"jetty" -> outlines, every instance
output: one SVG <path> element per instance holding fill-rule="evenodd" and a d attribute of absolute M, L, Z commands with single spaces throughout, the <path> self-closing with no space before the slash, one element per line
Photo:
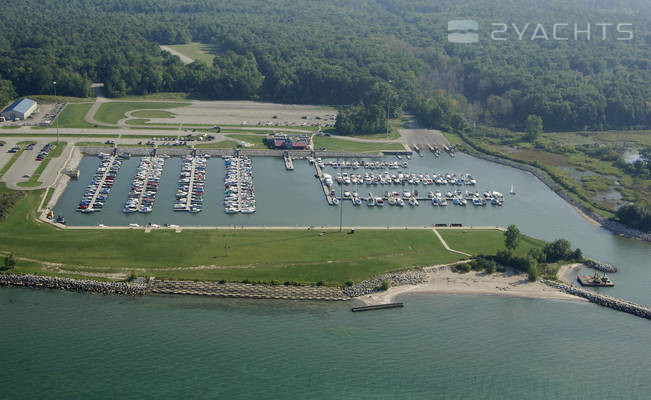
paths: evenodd
<path fill-rule="evenodd" d="M 397 302 L 399 303 L 393 303 L 383 304 L 364 306 L 360 306 L 351 308 L 352 313 L 353 312 L 361 312 L 368 311 L 385 309 L 398 308 L 403 308 L 404 306 L 405 305 L 401 302 Z"/>
<path fill-rule="evenodd" d="M 284 162 L 285 164 L 286 170 L 293 171 L 294 169 L 293 161 L 291 155 L 290 156 L 288 152 L 285 152 L 283 155 Z"/>

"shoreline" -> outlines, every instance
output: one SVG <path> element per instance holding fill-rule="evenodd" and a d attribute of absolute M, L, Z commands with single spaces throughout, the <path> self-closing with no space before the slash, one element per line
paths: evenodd
<path fill-rule="evenodd" d="M 527 275 L 509 269 L 504 273 L 487 274 L 483 272 L 472 271 L 467 273 L 455 273 L 446 266 L 436 267 L 427 272 L 425 282 L 418 284 L 393 287 L 383 292 L 378 292 L 355 298 L 366 305 L 389 303 L 393 302 L 396 297 L 411 294 L 444 294 L 467 295 L 494 295 L 510 297 L 531 298 L 573 301 L 587 301 L 578 297 L 562 292 L 539 281 L 533 282 L 528 281 Z"/>

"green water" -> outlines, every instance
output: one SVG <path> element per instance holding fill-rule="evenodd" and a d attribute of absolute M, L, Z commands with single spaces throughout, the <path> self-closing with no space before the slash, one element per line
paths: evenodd
<path fill-rule="evenodd" d="M 0 339 L 4 347 L 0 359 L 0 399 L 46 398 L 51 399 L 91 398 L 96 399 L 135 398 L 249 399 L 422 399 L 426 398 L 539 399 L 647 399 L 651 388 L 651 331 L 649 321 L 584 303 L 521 299 L 486 296 L 408 296 L 405 309 L 352 314 L 348 304 L 258 301 L 186 297 L 158 297 L 128 298 L 4 287 L 0 291 Z"/>

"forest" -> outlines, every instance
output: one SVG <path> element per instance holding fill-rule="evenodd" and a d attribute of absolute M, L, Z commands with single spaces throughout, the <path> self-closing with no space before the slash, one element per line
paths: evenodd
<path fill-rule="evenodd" d="M 336 128 L 342 133 L 371 133 L 384 130 L 387 102 L 390 98 L 392 116 L 402 109 L 415 113 L 422 126 L 453 130 L 465 129 L 471 122 L 523 131 L 528 116 L 540 116 L 545 130 L 556 131 L 650 128 L 651 122 L 649 107 L 651 72 L 651 13 L 646 0 L 577 0 L 572 2 L 521 0 L 363 0 L 352 2 L 340 0 L 240 0 L 236 2 L 223 0 L 38 0 L 23 0 L 20 7 L 3 7 L 0 16 L 4 26 L 0 33 L 0 103 L 5 104 L 16 96 L 52 93 L 52 81 L 56 79 L 58 95 L 85 97 L 90 94 L 90 82 L 104 82 L 107 95 L 113 97 L 171 91 L 208 99 L 251 99 L 288 103 L 328 104 L 338 106 L 342 114 Z M 614 35 L 603 41 L 594 25 L 593 40 L 517 40 L 517 36 L 505 41 L 491 40 L 491 23 L 552 24 L 631 23 L 634 36 L 630 41 L 617 41 Z M 179 44 L 193 41 L 210 44 L 216 55 L 212 66 L 199 61 L 186 66 L 178 58 L 160 50 L 159 44 Z M 472 18 L 480 22 L 480 42 L 461 44 L 447 42 L 447 20 Z"/>

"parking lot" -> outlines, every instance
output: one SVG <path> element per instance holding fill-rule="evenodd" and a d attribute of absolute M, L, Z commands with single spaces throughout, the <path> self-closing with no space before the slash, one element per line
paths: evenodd
<path fill-rule="evenodd" d="M 24 138 L 19 138 L 5 139 L 1 139 L 6 142 L 4 146 L 0 147 L 0 165 L 3 166 L 16 154 L 8 152 L 13 146 L 20 142 L 29 142 L 35 144 L 32 150 L 24 150 L 16 161 L 4 175 L 1 180 L 6 183 L 11 188 L 17 188 L 17 183 L 27 181 L 34 173 L 38 167 L 43 161 L 36 161 L 36 158 L 43 146 L 53 141 L 50 139 L 27 140 Z M 67 157 L 70 149 L 65 147 L 60 157 L 51 158 L 49 163 L 42 173 L 38 180 L 44 184 L 35 188 L 46 186 L 52 183 L 56 177 L 58 170 L 61 168 Z"/>

